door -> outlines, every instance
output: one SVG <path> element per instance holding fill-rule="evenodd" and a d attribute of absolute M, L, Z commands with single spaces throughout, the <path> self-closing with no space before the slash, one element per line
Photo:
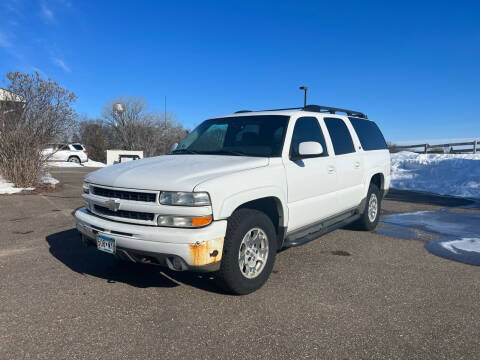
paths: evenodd
<path fill-rule="evenodd" d="M 363 191 L 363 157 L 355 148 L 350 131 L 343 119 L 334 117 L 325 117 L 324 121 L 330 136 L 335 154 L 337 177 L 338 177 L 337 184 L 338 204 L 341 211 L 349 210 L 360 204 Z"/>
<path fill-rule="evenodd" d="M 58 161 L 67 161 L 70 153 L 70 149 L 69 149 L 68 145 L 64 144 L 59 144 L 55 150 L 51 158 L 51 160 Z"/>
<path fill-rule="evenodd" d="M 298 229 L 335 214 L 338 211 L 335 200 L 336 176 L 334 158 L 329 152 L 319 121 L 316 117 L 302 117 L 297 119 L 294 128 L 290 148 L 290 155 L 288 159 L 284 159 L 288 188 L 289 227 L 289 231 Z M 323 153 L 319 156 L 295 160 L 294 154 L 298 154 L 298 149 L 300 142 L 313 141 L 320 143 L 323 148 Z"/>

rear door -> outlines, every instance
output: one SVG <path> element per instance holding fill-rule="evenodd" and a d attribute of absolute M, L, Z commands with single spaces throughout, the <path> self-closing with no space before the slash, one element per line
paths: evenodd
<path fill-rule="evenodd" d="M 331 145 L 325 141 L 324 126 L 318 118 L 313 116 L 307 116 L 296 119 L 289 148 L 289 155 L 284 157 L 284 164 L 286 171 L 288 189 L 289 231 L 297 229 L 333 215 L 337 212 L 336 197 L 335 193 L 337 177 L 335 170 L 335 160 L 331 153 Z M 321 156 L 296 160 L 291 155 L 298 152 L 300 142 L 311 141 L 319 142 L 325 150 Z"/>
<path fill-rule="evenodd" d="M 335 155 L 337 175 L 337 190 L 338 204 L 340 212 L 348 210 L 360 204 L 363 193 L 363 169 L 364 167 L 362 154 L 357 150 L 360 150 L 358 143 L 356 146 L 352 135 L 353 129 L 350 124 L 340 117 L 326 116 L 324 120 L 331 139 Z"/>

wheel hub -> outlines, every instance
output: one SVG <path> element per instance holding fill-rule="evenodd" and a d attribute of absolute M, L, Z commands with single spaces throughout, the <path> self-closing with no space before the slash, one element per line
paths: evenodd
<path fill-rule="evenodd" d="M 253 228 L 246 233 L 241 242 L 239 250 L 239 266 L 242 273 L 246 278 L 255 278 L 263 271 L 268 255 L 268 239 L 264 231 L 259 228 Z"/>
<path fill-rule="evenodd" d="M 373 193 L 372 193 L 369 200 L 368 209 L 368 217 L 370 221 L 370 222 L 374 222 L 376 218 L 378 210 L 378 201 L 377 196 Z"/>

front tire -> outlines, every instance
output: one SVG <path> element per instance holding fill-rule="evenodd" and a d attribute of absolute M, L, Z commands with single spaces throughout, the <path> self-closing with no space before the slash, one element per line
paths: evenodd
<path fill-rule="evenodd" d="M 372 183 L 369 188 L 367 196 L 366 203 L 365 207 L 360 219 L 357 222 L 357 227 L 361 230 L 367 231 L 371 231 L 375 229 L 378 223 L 380 215 L 381 207 L 381 203 L 382 199 L 380 191 L 376 185 Z"/>
<path fill-rule="evenodd" d="M 258 289 L 265 284 L 269 277 L 274 265 L 277 248 L 276 241 L 276 233 L 272 222 L 268 216 L 258 210 L 248 209 L 241 209 L 234 212 L 228 221 L 227 232 L 224 243 L 221 267 L 217 274 L 217 278 L 221 286 L 229 292 L 240 295 L 248 294 Z"/>

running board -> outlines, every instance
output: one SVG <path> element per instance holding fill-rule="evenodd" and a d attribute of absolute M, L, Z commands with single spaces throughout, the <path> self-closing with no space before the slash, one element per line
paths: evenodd
<path fill-rule="evenodd" d="M 294 231 L 290 234 L 287 234 L 283 244 L 283 248 L 298 246 L 316 239 L 325 234 L 352 223 L 360 218 L 362 214 L 359 214 L 358 209 L 352 209 L 352 210 L 330 218 L 321 221 L 300 229 Z"/>

